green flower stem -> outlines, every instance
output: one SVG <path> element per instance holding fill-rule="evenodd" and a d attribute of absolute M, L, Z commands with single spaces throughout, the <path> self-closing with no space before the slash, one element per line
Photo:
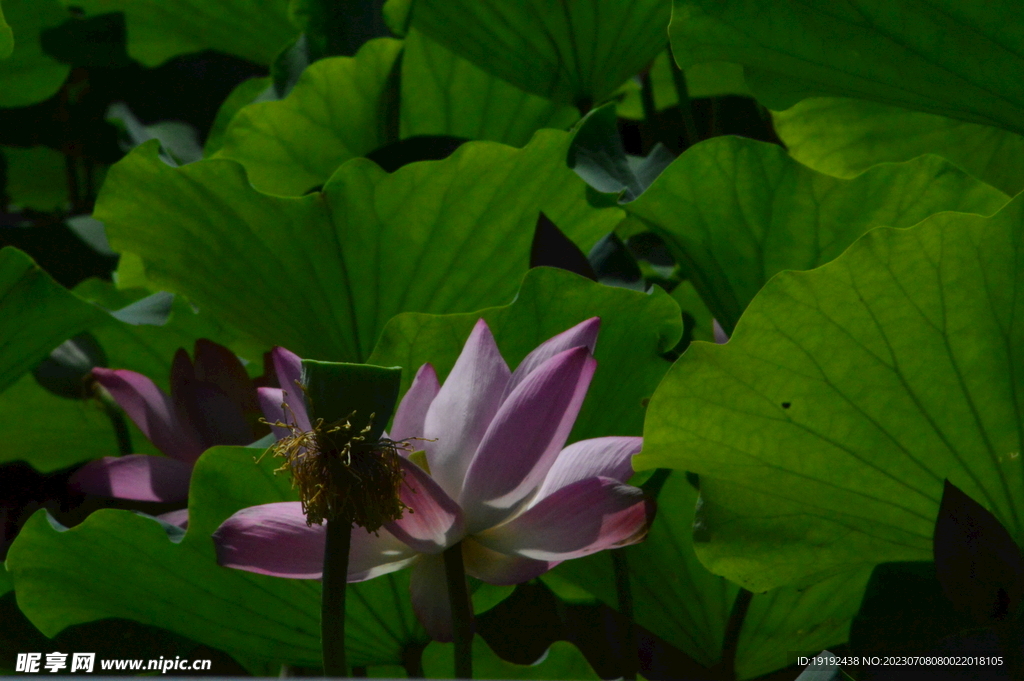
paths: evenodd
<path fill-rule="evenodd" d="M 678 105 L 682 115 L 686 137 L 686 147 L 690 146 L 698 142 L 699 136 L 690 98 L 684 71 L 678 67 L 669 44 L 669 62 L 675 88 L 677 93 Z"/>
<path fill-rule="evenodd" d="M 454 679 L 472 679 L 472 649 L 473 627 L 470 595 L 468 591 L 462 554 L 461 542 L 445 550 L 443 554 L 449 598 L 454 626 L 453 637 L 455 650 Z"/>
<path fill-rule="evenodd" d="M 326 523 L 326 533 L 324 563 L 322 580 L 321 627 L 324 677 L 347 677 L 345 642 L 345 606 L 348 564 L 352 523 L 343 519 L 328 519 Z"/>
<path fill-rule="evenodd" d="M 657 110 L 654 95 L 650 69 L 648 69 L 640 75 L 641 86 L 640 95 L 645 121 L 652 126 L 656 125 Z"/>

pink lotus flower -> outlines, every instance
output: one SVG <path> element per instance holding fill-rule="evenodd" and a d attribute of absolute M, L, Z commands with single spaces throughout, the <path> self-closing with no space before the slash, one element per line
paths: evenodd
<path fill-rule="evenodd" d="M 260 414 L 255 385 L 238 359 L 229 349 L 206 339 L 200 339 L 195 342 L 194 364 L 184 349 L 179 349 L 173 360 L 171 372 L 171 396 L 167 395 L 147 377 L 134 371 L 94 368 L 92 372 L 97 382 L 106 389 L 143 433 L 166 457 L 133 454 L 120 457 L 105 457 L 86 464 L 70 478 L 70 485 L 83 492 L 123 499 L 150 502 L 183 502 L 187 500 L 191 473 L 195 462 L 207 448 L 217 445 L 248 445 L 269 431 L 259 421 Z M 163 519 L 178 525 L 187 520 L 187 510 L 162 515 Z"/>
<path fill-rule="evenodd" d="M 642 540 L 654 507 L 638 488 L 623 484 L 632 475 L 631 456 L 641 450 L 641 437 L 601 437 L 564 446 L 597 366 L 592 354 L 600 322 L 594 317 L 541 344 L 512 373 L 506 365 L 484 320 L 479 320 L 443 387 L 430 363 L 421 367 L 395 414 L 390 438 L 424 437 L 425 465 L 413 463 L 420 457 L 403 458 L 404 476 L 402 500 L 412 511 L 381 529 L 378 536 L 353 527 L 348 582 L 361 581 L 412 565 L 411 598 L 417 617 L 434 639 L 451 641 L 452 625 L 442 552 L 460 541 L 467 573 L 490 584 L 509 585 L 532 579 L 563 561 Z M 308 526 L 299 502 L 284 502 L 246 508 L 231 516 L 214 534 L 220 565 L 280 577 L 312 579 L 321 578 L 325 526 Z M 262 388 L 258 394 L 268 420 L 291 422 L 280 407 L 286 397 L 281 390 Z M 292 385 L 300 372 L 299 358 L 279 348 L 273 354 L 282 385 Z M 299 429 L 309 430 L 308 416 L 294 399 L 288 406 Z"/>

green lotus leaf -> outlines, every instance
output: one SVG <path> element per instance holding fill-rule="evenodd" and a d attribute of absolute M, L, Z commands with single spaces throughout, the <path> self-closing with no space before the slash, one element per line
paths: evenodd
<path fill-rule="evenodd" d="M 788 110 L 772 113 L 776 131 L 796 160 L 816 170 L 839 177 L 852 177 L 879 163 L 905 161 L 923 154 L 932 153 L 943 157 L 1011 196 L 1024 190 L 1024 137 L 1002 129 L 866 101 L 841 98 L 812 98 L 802 101 Z"/>
<path fill-rule="evenodd" d="M 742 66 L 723 62 L 711 63 L 696 64 L 687 68 L 684 73 L 687 86 L 687 94 L 690 99 L 731 95 L 752 95 L 745 83 Z M 678 96 L 671 71 L 668 52 L 664 51 L 656 57 L 650 68 L 650 76 L 656 109 L 660 111 L 678 105 Z M 644 115 L 640 93 L 640 86 L 637 80 L 630 80 L 619 90 L 623 97 L 616 107 L 620 117 L 637 120 L 643 119 Z"/>
<path fill-rule="evenodd" d="M 515 146 L 525 146 L 535 131 L 543 127 L 568 128 L 578 117 L 575 109 L 529 94 L 473 66 L 414 29 L 404 43 L 391 38 L 368 41 L 354 57 L 338 57 L 321 60 L 308 67 L 288 97 L 280 101 L 261 102 L 241 109 L 227 128 L 218 157 L 235 159 L 246 167 L 253 185 L 264 192 L 298 196 L 324 183 L 342 162 L 365 155 L 391 141 L 393 136 L 446 135 L 499 142 Z M 392 130 L 392 71 L 400 67 L 401 78 L 397 128 Z"/>
<path fill-rule="evenodd" d="M 270 77 L 260 77 L 247 79 L 235 87 L 218 109 L 215 119 L 204 144 L 204 157 L 210 157 L 221 149 L 225 132 L 237 113 L 246 106 L 255 102 L 272 87 L 272 81 Z"/>
<path fill-rule="evenodd" d="M 40 34 L 46 29 L 59 25 L 70 16 L 58 0 L 3 0 L 3 14 L 0 18 L 0 107 L 22 107 L 42 101 L 56 93 L 70 72 L 70 67 L 52 58 L 43 51 L 40 41 Z M 12 52 L 11 47 L 12 33 L 14 38 Z M 7 43 L 6 53 L 4 48 L 5 36 Z"/>
<path fill-rule="evenodd" d="M 82 8 L 87 16 L 118 12 L 124 12 L 127 29 L 127 46 L 129 55 L 146 66 L 155 67 L 176 56 L 210 49 L 238 56 L 268 66 L 283 48 L 298 35 L 299 29 L 289 21 L 288 10 L 289 0 L 60 0 L 65 6 Z"/>
<path fill-rule="evenodd" d="M 46 212 L 65 208 L 69 200 L 66 175 L 67 171 L 65 156 L 55 149 L 41 146 L 22 148 L 3 146 L 0 151 L 6 163 L 6 193 L 11 202 L 20 206 Z"/>
<path fill-rule="evenodd" d="M 417 0 L 412 11 L 412 25 L 479 67 L 525 90 L 553 100 L 586 108 L 607 98 L 628 79 L 640 71 L 664 49 L 671 6 L 661 0 L 640 0 L 624 3 L 617 0 L 585 0 L 569 3 L 556 3 L 540 0 L 510 3 L 499 0 Z"/>
<path fill-rule="evenodd" d="M 1008 197 L 937 157 L 925 157 L 903 164 L 886 164 L 847 181 L 818 173 L 793 161 L 781 147 L 738 137 L 719 137 L 694 145 L 669 166 L 640 198 L 623 206 L 631 216 L 662 238 L 723 329 L 729 334 L 749 302 L 771 276 L 785 269 L 811 269 L 832 260 L 869 229 L 878 226 L 910 227 L 931 214 L 946 210 L 991 214 L 1006 202 Z"/>
<path fill-rule="evenodd" d="M 217 566 L 211 533 L 231 514 L 249 505 L 296 499 L 287 476 L 273 475 L 279 462 L 268 456 L 254 464 L 258 449 L 217 446 L 200 457 L 193 474 L 189 500 L 190 520 L 187 533 L 128 511 L 99 510 L 71 530 L 54 525 L 44 510 L 36 513 L 24 527 L 8 553 L 7 566 L 13 576 L 20 609 L 48 637 L 71 625 L 114 616 L 162 627 L 246 660 L 268 660 L 312 667 L 320 665 L 320 582 L 275 578 Z M 408 572 L 404 571 L 350 586 L 347 608 L 347 649 L 351 665 L 400 664 L 405 646 L 425 644 L 428 639 L 414 617 L 408 595 Z"/>
<path fill-rule="evenodd" d="M 400 121 L 402 138 L 420 135 L 448 135 L 470 139 L 497 141 L 514 146 L 525 145 L 536 130 L 544 127 L 568 129 L 579 117 L 577 109 L 529 93 L 483 71 L 416 29 L 411 29 L 406 39 L 403 59 Z"/>
<path fill-rule="evenodd" d="M 402 391 L 407 388 L 419 367 L 430 361 L 443 381 L 453 365 L 478 318 L 486 320 L 506 362 L 513 368 L 541 342 L 591 317 L 601 316 L 601 328 L 595 353 L 599 366 L 568 441 L 611 435 L 639 435 L 643 428 L 644 399 L 651 395 L 669 366 L 660 354 L 675 346 L 683 330 L 678 307 L 660 288 L 650 295 L 630 290 L 601 285 L 564 270 L 538 267 L 529 271 L 516 298 L 510 305 L 457 315 L 402 314 L 388 323 L 370 360 L 371 364 L 404 366 Z"/>
<path fill-rule="evenodd" d="M 698 555 L 707 568 L 757 592 L 786 584 L 806 584 L 840 571 L 891 561 L 928 560 L 945 478 L 993 512 L 1019 544 L 1024 537 L 1024 469 L 1021 465 L 1021 406 L 1017 394 L 1024 342 L 1021 253 L 1024 249 L 1024 195 L 1020 195 L 992 217 L 950 212 L 934 215 L 912 229 L 873 229 L 834 261 L 810 272 L 781 272 L 753 299 L 727 345 L 694 342 L 661 383 L 648 408 L 644 451 L 633 460 L 637 468 L 670 467 L 699 472 L 702 496 L 693 534 Z"/>
<path fill-rule="evenodd" d="M 711 574 L 698 560 L 691 537 L 698 494 L 681 472 L 671 473 L 658 496 L 658 513 L 645 542 L 621 550 L 629 577 L 636 623 L 671 643 L 701 664 L 710 667 L 721 661 L 724 634 L 739 588 L 724 578 Z M 735 660 L 738 679 L 750 679 L 791 665 L 793 654 L 812 654 L 847 640 L 852 619 L 856 615 L 871 571 L 868 567 L 837 575 L 803 590 L 786 586 L 753 596 L 741 629 Z M 587 558 L 563 562 L 550 575 L 587 589 L 611 607 L 619 607 L 612 564 L 609 554 L 596 554 Z"/>
<path fill-rule="evenodd" d="M 883 3 L 855 0 L 838 5 L 827 0 L 780 4 L 769 0 L 675 0 L 670 31 L 673 52 L 681 67 L 708 61 L 726 61 L 747 66 L 747 84 L 770 109 L 784 109 L 809 96 L 830 95 L 856 97 L 1020 132 L 1024 132 L 1024 85 L 1018 75 L 1024 71 L 1024 16 L 1015 0 L 975 3 L 941 0 L 928 3 L 904 0 Z"/>
<path fill-rule="evenodd" d="M 600 678 L 593 670 L 580 650 L 573 644 L 567 641 L 557 641 L 553 643 L 543 658 L 534 665 L 521 665 L 507 662 L 494 653 L 480 635 L 473 638 L 472 652 L 474 677 L 490 679 L 534 679 L 541 680 L 574 679 L 579 680 Z M 423 651 L 423 667 L 426 678 L 451 679 L 454 668 L 454 644 L 433 641 Z"/>
<path fill-rule="evenodd" d="M 106 225 L 113 248 L 137 254 L 144 260 L 147 278 L 168 290 L 183 293 L 202 310 L 249 334 L 264 345 L 282 345 L 308 359 L 360 362 L 369 355 L 384 324 L 399 311 L 461 312 L 509 302 L 528 267 L 530 245 L 538 213 L 543 211 L 586 251 L 621 219 L 619 209 L 593 209 L 586 203 L 586 185 L 564 164 L 569 135 L 554 131 L 542 131 L 522 150 L 487 142 L 467 143 L 447 160 L 412 164 L 389 175 L 367 159 L 353 159 L 338 170 L 320 193 L 295 198 L 264 195 L 250 185 L 241 166 L 230 160 L 212 159 L 173 169 L 159 159 L 155 142 L 142 145 L 110 170 L 95 213 Z"/>
<path fill-rule="evenodd" d="M 13 33 L 4 16 L 2 6 L 0 6 L 0 59 L 6 59 L 12 53 L 14 45 Z"/>
<path fill-rule="evenodd" d="M 392 39 L 377 39 L 366 43 L 354 57 L 339 57 L 319 60 L 307 68 L 290 94 L 284 100 L 255 103 L 243 108 L 235 115 L 224 134 L 223 145 L 216 157 L 236 160 L 246 167 L 251 183 L 258 189 L 282 195 L 301 195 L 323 184 L 343 162 L 361 156 L 385 143 L 387 122 L 383 110 L 389 75 L 402 48 L 402 42 Z"/>
<path fill-rule="evenodd" d="M 6 389 L 42 360 L 56 347 L 72 336 L 103 320 L 106 315 L 98 308 L 84 301 L 62 287 L 32 261 L 30 257 L 15 248 L 8 247 L 0 250 L 0 340 L 0 392 Z"/>

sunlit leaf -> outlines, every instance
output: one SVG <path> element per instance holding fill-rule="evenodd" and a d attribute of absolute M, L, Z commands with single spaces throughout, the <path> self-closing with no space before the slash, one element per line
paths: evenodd
<path fill-rule="evenodd" d="M 749 302 L 771 276 L 786 269 L 811 269 L 832 260 L 869 229 L 879 226 L 908 227 L 943 209 L 990 214 L 1004 204 L 1007 197 L 937 157 L 920 158 L 907 163 L 882 165 L 848 181 L 815 172 L 793 161 L 781 147 L 738 137 L 719 137 L 694 145 L 667 168 L 639 199 L 623 206 L 627 212 L 664 240 L 683 272 L 728 334 Z"/>
<path fill-rule="evenodd" d="M 339 168 L 322 193 L 293 198 L 265 195 L 252 188 L 237 162 L 213 159 L 173 169 L 160 161 L 154 143 L 145 144 L 110 170 L 95 215 L 106 223 L 113 248 L 141 255 L 148 279 L 171 291 L 184 293 L 203 310 L 246 332 L 265 345 L 280 344 L 307 358 L 355 362 L 369 355 L 384 324 L 399 311 L 460 312 L 509 302 L 527 268 L 534 223 L 542 210 L 586 251 L 620 220 L 618 209 L 593 209 L 586 203 L 584 183 L 564 165 L 568 134 L 543 130 L 522 150 L 488 142 L 466 143 L 448 160 L 411 164 L 390 175 L 368 160 L 356 159 Z"/>
<path fill-rule="evenodd" d="M 786 110 L 773 113 L 775 129 L 794 159 L 816 170 L 839 177 L 852 177 L 879 163 L 905 161 L 922 154 L 931 153 L 944 157 L 986 182 L 1012 196 L 1024 189 L 1024 137 L 1002 129 L 866 101 L 840 98 L 814 98 L 805 100 Z"/>
<path fill-rule="evenodd" d="M 700 473 L 702 502 L 693 533 L 699 557 L 710 569 L 757 591 L 789 583 L 804 583 L 854 567 L 891 561 L 931 559 L 934 528 L 945 477 L 994 514 L 1019 544 L 1024 536 L 1024 468 L 1020 466 L 1021 422 L 1018 377 L 1024 369 L 1022 316 L 1024 196 L 1020 196 L 992 217 L 942 212 L 909 229 L 875 229 L 835 260 L 810 272 L 780 272 L 752 301 L 727 345 L 694 343 L 669 372 L 651 401 L 646 422 L 644 451 L 633 460 L 639 468 L 666 466 Z"/>

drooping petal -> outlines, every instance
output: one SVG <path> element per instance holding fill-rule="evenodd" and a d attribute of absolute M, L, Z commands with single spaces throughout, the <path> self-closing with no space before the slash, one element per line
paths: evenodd
<path fill-rule="evenodd" d="M 604 549 L 638 542 L 645 536 L 654 507 L 640 489 L 609 478 L 588 478 L 563 487 L 505 524 L 475 535 L 476 540 L 491 550 L 540 560 L 555 561 L 581 557 Z"/>
<path fill-rule="evenodd" d="M 510 585 L 522 583 L 538 576 L 558 565 L 560 561 L 542 561 L 498 552 L 488 548 L 471 538 L 467 538 L 462 542 L 466 573 L 489 584 L 500 585 Z"/>
<path fill-rule="evenodd" d="M 404 396 L 396 411 L 391 432 L 391 439 L 402 440 L 407 438 L 424 436 L 424 425 L 428 409 L 440 390 L 440 386 L 434 367 L 428 363 L 421 366 L 410 387 Z M 412 444 L 416 448 L 423 449 L 420 442 Z"/>
<path fill-rule="evenodd" d="M 168 512 L 155 517 L 170 524 L 175 525 L 183 529 L 187 529 L 189 517 L 188 508 Z"/>
<path fill-rule="evenodd" d="M 283 390 L 287 391 L 290 397 L 295 395 L 300 391 L 295 383 L 301 379 L 301 358 L 293 352 L 278 346 L 271 351 L 272 360 L 279 385 Z"/>
<path fill-rule="evenodd" d="M 642 437 L 617 437 L 613 436 L 585 440 L 574 443 L 561 451 L 530 503 L 534 505 L 542 499 L 559 489 L 580 480 L 592 477 L 608 477 L 625 483 L 633 474 L 632 456 L 641 450 L 643 441 Z"/>
<path fill-rule="evenodd" d="M 402 518 L 386 525 L 387 529 L 396 537 L 416 551 L 422 553 L 439 553 L 463 538 L 464 526 L 462 510 L 429 475 L 413 462 L 403 458 L 400 462 L 405 474 L 399 498 L 412 510 L 404 513 Z"/>
<path fill-rule="evenodd" d="M 307 432 L 311 430 L 311 426 L 304 407 L 295 410 L 289 402 L 287 411 L 281 407 L 286 400 L 283 389 L 273 388 L 258 388 L 257 393 L 260 406 L 266 420 L 272 422 L 294 423 L 300 429 Z M 272 426 L 271 428 L 278 440 L 291 434 L 288 429 Z"/>
<path fill-rule="evenodd" d="M 600 317 L 592 317 L 544 342 L 529 354 L 519 365 L 513 373 L 508 383 L 502 399 L 506 399 L 511 393 L 513 389 L 519 385 L 526 376 L 550 358 L 562 352 L 577 347 L 586 346 L 593 355 L 600 328 Z"/>
<path fill-rule="evenodd" d="M 424 554 L 417 559 L 412 568 L 410 579 L 410 590 L 412 607 L 420 623 L 434 640 L 441 642 L 449 642 L 453 640 L 453 625 L 443 556 Z"/>
<path fill-rule="evenodd" d="M 423 442 L 432 476 L 453 499 L 458 498 L 467 469 L 487 428 L 498 409 L 504 389 L 511 374 L 498 349 L 488 326 L 481 318 L 474 328 L 451 372 L 427 411 L 424 426 L 424 436 L 437 442 Z"/>
<path fill-rule="evenodd" d="M 325 525 L 307 526 L 300 502 L 280 502 L 243 509 L 231 516 L 213 534 L 219 565 L 267 575 L 300 579 L 319 579 L 322 574 L 324 551 Z M 384 530 L 377 536 L 357 527 L 352 529 L 348 574 L 348 581 L 360 581 L 404 567 L 415 557 L 414 552 Z"/>
<path fill-rule="evenodd" d="M 544 478 L 564 444 L 581 406 L 597 364 L 586 347 L 578 347 L 555 355 L 530 373 L 501 406 L 485 435 L 467 472 L 462 494 L 458 499 L 466 515 L 468 533 L 475 533 L 503 521 L 518 502 L 534 491 Z"/>
<path fill-rule="evenodd" d="M 155 502 L 178 502 L 187 500 L 191 473 L 193 466 L 188 463 L 166 457 L 143 455 L 130 455 L 122 457 L 105 457 L 88 463 L 73 474 L 68 483 L 82 492 L 116 498 Z"/>
<path fill-rule="evenodd" d="M 160 390 L 149 378 L 133 371 L 95 368 L 91 371 L 99 384 L 105 388 L 152 443 L 163 453 L 181 461 L 194 462 L 204 450 L 191 426 L 181 420 L 171 398 Z"/>

